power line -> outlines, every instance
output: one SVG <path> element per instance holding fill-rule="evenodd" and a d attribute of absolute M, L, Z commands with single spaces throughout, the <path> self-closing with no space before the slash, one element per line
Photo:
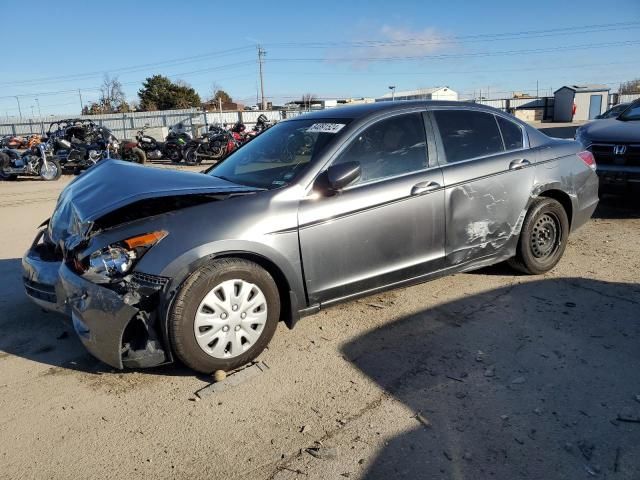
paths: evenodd
<path fill-rule="evenodd" d="M 628 41 L 592 44 L 583 44 L 560 47 L 498 51 L 475 52 L 465 53 L 426 55 L 405 56 L 375 57 L 365 57 L 355 56 L 327 58 L 318 57 L 298 58 L 278 58 L 269 60 L 272 62 L 319 62 L 323 61 L 332 62 L 346 62 L 363 61 L 374 62 L 378 61 L 419 60 L 429 60 L 470 58 L 509 55 L 531 54 L 546 53 L 587 49 L 594 49 L 617 46 L 630 46 L 640 44 L 640 40 Z"/>
<path fill-rule="evenodd" d="M 132 73 L 147 70 L 153 67 L 182 65 L 183 64 L 210 57 L 223 56 L 237 53 L 241 51 L 248 51 L 254 47 L 239 47 L 237 48 L 202 54 L 190 57 L 183 57 L 179 59 L 168 60 L 164 61 L 133 66 L 116 68 L 112 69 L 84 73 L 80 73 L 58 76 L 44 77 L 16 82 L 0 82 L 0 86 L 30 85 L 42 83 L 51 83 L 56 81 L 69 80 L 74 80 L 104 75 L 104 73 Z"/>
<path fill-rule="evenodd" d="M 583 35 L 587 33 L 594 33 L 626 30 L 640 28 L 640 21 L 633 22 L 626 22 L 580 26 L 551 29 L 501 33 L 467 35 L 463 36 L 443 36 L 443 38 L 410 38 L 399 40 L 370 40 L 323 42 L 284 42 L 267 44 L 271 47 L 296 48 L 304 47 L 309 48 L 349 47 L 360 48 L 368 48 L 386 46 L 433 45 L 456 43 L 463 43 L 470 40 L 474 42 L 513 40 L 570 35 Z"/>
<path fill-rule="evenodd" d="M 447 75 L 464 74 L 487 73 L 515 72 L 549 70 L 558 70 L 558 66 L 543 67 L 541 66 L 525 68 L 487 69 L 457 70 L 448 71 L 436 70 L 422 71 L 400 72 L 393 72 L 392 76 L 401 75 Z M 333 76 L 343 75 L 364 76 L 380 75 L 381 76 L 390 76 L 389 72 L 352 71 L 346 72 L 315 72 L 306 70 L 305 72 L 279 71 L 275 71 L 270 74 L 275 75 L 307 75 L 316 76 L 320 75 Z M 619 65 L 632 65 L 636 66 L 638 62 L 610 62 L 606 63 L 600 63 L 563 65 L 561 69 L 566 69 L 596 67 Z"/>

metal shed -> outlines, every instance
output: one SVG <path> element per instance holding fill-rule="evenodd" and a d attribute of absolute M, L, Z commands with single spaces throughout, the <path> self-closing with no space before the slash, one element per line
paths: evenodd
<path fill-rule="evenodd" d="M 591 120 L 605 111 L 608 105 L 608 97 L 610 88 L 604 85 L 570 85 L 562 87 L 554 92 L 554 121 L 563 122 L 570 122 L 574 120 Z"/>

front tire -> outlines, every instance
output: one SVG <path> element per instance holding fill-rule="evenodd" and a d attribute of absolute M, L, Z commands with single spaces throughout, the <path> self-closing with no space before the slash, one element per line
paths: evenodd
<path fill-rule="evenodd" d="M 57 180 L 61 177 L 62 173 L 62 168 L 58 160 L 50 159 L 47 162 L 47 168 L 48 169 L 44 170 L 44 166 L 45 165 L 41 164 L 40 169 L 40 176 L 42 180 L 47 181 L 53 181 Z"/>
<path fill-rule="evenodd" d="M 280 300 L 277 286 L 269 273 L 253 262 L 241 259 L 227 258 L 216 260 L 200 268 L 187 279 L 180 289 L 169 313 L 169 329 L 171 342 L 178 358 L 190 368 L 203 373 L 210 373 L 217 370 L 229 371 L 252 361 L 265 349 L 275 332 L 280 316 Z"/>
<path fill-rule="evenodd" d="M 198 164 L 199 163 L 198 156 L 196 149 L 197 148 L 189 148 L 184 152 L 183 156 L 186 165 L 193 166 Z"/>
<path fill-rule="evenodd" d="M 171 147 L 166 149 L 165 154 L 168 159 L 173 163 L 180 163 L 182 159 L 182 153 L 180 148 L 175 147 Z"/>
<path fill-rule="evenodd" d="M 539 198 L 533 202 L 525 218 L 517 247 L 516 256 L 509 260 L 509 264 L 515 269 L 528 274 L 543 274 L 554 268 L 561 258 L 567 245 L 569 230 L 569 222 L 567 214 L 563 206 L 556 200 L 549 198 Z"/>

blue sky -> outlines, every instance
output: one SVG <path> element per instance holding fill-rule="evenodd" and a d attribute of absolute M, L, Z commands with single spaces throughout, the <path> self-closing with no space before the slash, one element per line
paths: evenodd
<path fill-rule="evenodd" d="M 98 88 L 105 73 L 119 77 L 129 100 L 136 102 L 141 80 L 155 73 L 188 82 L 206 99 L 216 83 L 244 104 L 256 104 L 257 76 L 256 43 L 263 44 L 267 52 L 265 60 L 265 95 L 279 104 L 309 92 L 321 97 L 383 95 L 392 84 L 399 90 L 446 85 L 466 96 L 489 93 L 492 98 L 509 97 L 513 91 L 535 92 L 537 82 L 542 95 L 567 83 L 608 83 L 615 88 L 620 81 L 640 77 L 640 0 L 580 1 L 427 1 L 251 1 L 108 1 L 20 2 L 2 1 L 4 61 L 0 71 L 0 117 L 18 115 L 15 95 L 19 95 L 23 117 L 38 112 L 38 103 L 43 114 L 79 114 L 79 88 L 85 103 L 98 98 Z M 620 22 L 638 22 L 621 26 L 601 26 Z"/>

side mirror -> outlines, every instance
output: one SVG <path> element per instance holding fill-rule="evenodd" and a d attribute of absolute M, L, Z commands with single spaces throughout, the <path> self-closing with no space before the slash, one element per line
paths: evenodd
<path fill-rule="evenodd" d="M 351 161 L 334 165 L 330 167 L 317 178 L 315 188 L 325 195 L 332 195 L 336 193 L 351 184 L 361 176 L 361 167 L 359 162 Z"/>

